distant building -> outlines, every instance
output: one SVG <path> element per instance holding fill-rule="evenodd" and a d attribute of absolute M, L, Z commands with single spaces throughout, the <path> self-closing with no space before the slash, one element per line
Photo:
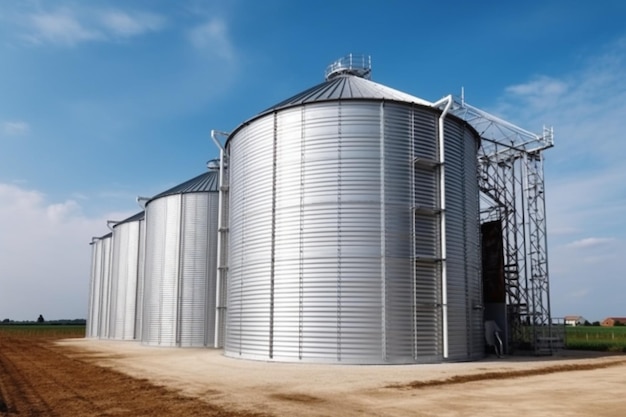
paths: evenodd
<path fill-rule="evenodd" d="M 584 324 L 587 320 L 583 317 L 581 316 L 565 316 L 564 320 L 566 325 L 571 326 L 576 326 Z"/>
<path fill-rule="evenodd" d="M 601 322 L 601 326 L 610 327 L 615 326 L 615 324 L 619 322 L 620 324 L 625 325 L 626 325 L 626 317 L 607 317 Z"/>

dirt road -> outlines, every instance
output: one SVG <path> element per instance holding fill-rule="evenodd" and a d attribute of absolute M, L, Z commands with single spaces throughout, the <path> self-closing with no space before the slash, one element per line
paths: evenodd
<path fill-rule="evenodd" d="M 31 416 L 290 416 L 320 417 L 325 416 L 443 417 L 448 416 L 515 416 L 622 417 L 626 408 L 626 356 L 581 355 L 570 352 L 557 357 L 488 359 L 478 362 L 429 365 L 360 366 L 340 365 L 271 363 L 231 359 L 214 350 L 145 347 L 135 342 L 75 339 L 57 341 L 0 336 L 0 417 Z"/>
<path fill-rule="evenodd" d="M 145 379 L 133 378 L 111 369 L 94 365 L 87 355 L 83 355 L 68 347 L 59 347 L 50 340 L 30 337 L 14 337 L 3 335 L 0 338 L 0 416 L 43 416 L 47 417 L 62 416 L 230 416 L 246 417 L 261 416 L 253 413 L 230 412 L 218 406 L 182 395 L 176 391 L 154 385 Z"/>
<path fill-rule="evenodd" d="M 414 416 L 425 417 L 481 416 L 514 417 L 524 416 L 541 417 L 624 417 L 626 408 L 626 355 L 604 355 L 566 351 L 554 357 L 525 357 L 489 358 L 476 362 L 417 365 L 366 366 L 350 365 L 272 363 L 226 358 L 219 351 L 208 349 L 184 349 L 147 347 L 135 342 L 97 341 L 76 339 L 60 343 L 97 355 L 91 359 L 135 377 L 146 378 L 160 385 L 165 385 L 229 410 L 258 411 L 281 417 L 322 417 L 326 416 L 357 417 L 365 416 L 396 417 Z"/>

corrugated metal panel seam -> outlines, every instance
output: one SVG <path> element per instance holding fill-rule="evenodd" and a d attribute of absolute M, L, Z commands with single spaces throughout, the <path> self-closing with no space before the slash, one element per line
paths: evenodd
<path fill-rule="evenodd" d="M 271 243 L 270 276 L 270 290 L 269 345 L 269 358 L 273 358 L 274 340 L 274 329 L 275 275 L 276 261 L 275 263 L 276 247 L 276 178 L 277 172 L 276 168 L 277 144 L 278 136 L 277 119 L 278 115 L 274 111 L 273 118 L 272 153 L 272 198 L 271 202 L 272 206 L 271 227 Z"/>
<path fill-rule="evenodd" d="M 185 282 L 183 270 L 184 248 L 184 237 L 186 232 L 184 219 L 187 208 L 184 198 L 184 194 L 181 193 L 178 197 L 180 210 L 179 211 L 178 225 L 179 231 L 178 242 L 178 249 L 179 259 L 177 267 L 177 275 L 175 279 L 177 283 L 177 293 L 175 303 L 176 303 L 175 332 L 175 342 L 176 346 L 181 346 L 182 338 L 182 325 L 183 315 L 182 296 Z"/>
<path fill-rule="evenodd" d="M 387 349 L 387 317 L 386 313 L 387 305 L 386 283 L 387 279 L 386 268 L 386 233 L 387 227 L 386 223 L 385 206 L 386 199 L 385 196 L 385 148 L 384 144 L 385 138 L 385 123 L 384 110 L 385 102 L 380 102 L 379 127 L 380 165 L 380 225 L 382 233 L 380 234 L 381 272 L 381 348 L 383 360 L 388 360 Z"/>

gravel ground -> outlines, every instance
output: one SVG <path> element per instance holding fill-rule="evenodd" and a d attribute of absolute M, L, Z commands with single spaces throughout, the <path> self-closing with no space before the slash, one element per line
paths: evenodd
<path fill-rule="evenodd" d="M 55 344 L 66 349 L 69 355 L 99 366 L 103 366 L 198 399 L 224 410 L 242 413 L 259 413 L 280 416 L 458 416 L 599 416 L 623 417 L 626 413 L 626 355 L 604 355 L 586 352 L 564 352 L 551 357 L 521 357 L 489 358 L 476 362 L 423 365 L 394 365 L 380 366 L 273 363 L 233 359 L 222 356 L 221 351 L 206 349 L 186 349 L 149 347 L 133 342 L 75 339 L 66 339 Z"/>

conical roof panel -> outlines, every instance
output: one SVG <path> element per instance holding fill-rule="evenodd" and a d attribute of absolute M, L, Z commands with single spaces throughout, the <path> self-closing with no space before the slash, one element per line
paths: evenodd
<path fill-rule="evenodd" d="M 95 243 L 96 241 L 105 239 L 113 237 L 112 236 L 112 232 L 110 232 L 102 236 L 98 237 L 94 236 L 93 238 L 92 236 L 92 241 L 89 243 L 90 245 Z"/>
<path fill-rule="evenodd" d="M 341 100 L 350 100 L 369 99 L 398 101 L 430 106 L 432 103 L 422 99 L 400 91 L 354 75 L 341 75 L 333 78 L 304 91 L 273 106 L 260 113 L 257 117 L 266 113 L 280 109 L 304 104 L 324 101 Z"/>
<path fill-rule="evenodd" d="M 201 192 L 217 192 L 219 188 L 219 170 L 211 170 L 206 172 L 156 195 L 149 200 L 147 204 L 156 199 L 171 195 Z"/>
<path fill-rule="evenodd" d="M 113 226 L 113 228 L 117 227 L 119 225 L 135 221 L 140 221 L 144 219 L 145 217 L 145 213 L 146 212 L 142 211 L 140 212 L 135 214 L 117 223 Z"/>

